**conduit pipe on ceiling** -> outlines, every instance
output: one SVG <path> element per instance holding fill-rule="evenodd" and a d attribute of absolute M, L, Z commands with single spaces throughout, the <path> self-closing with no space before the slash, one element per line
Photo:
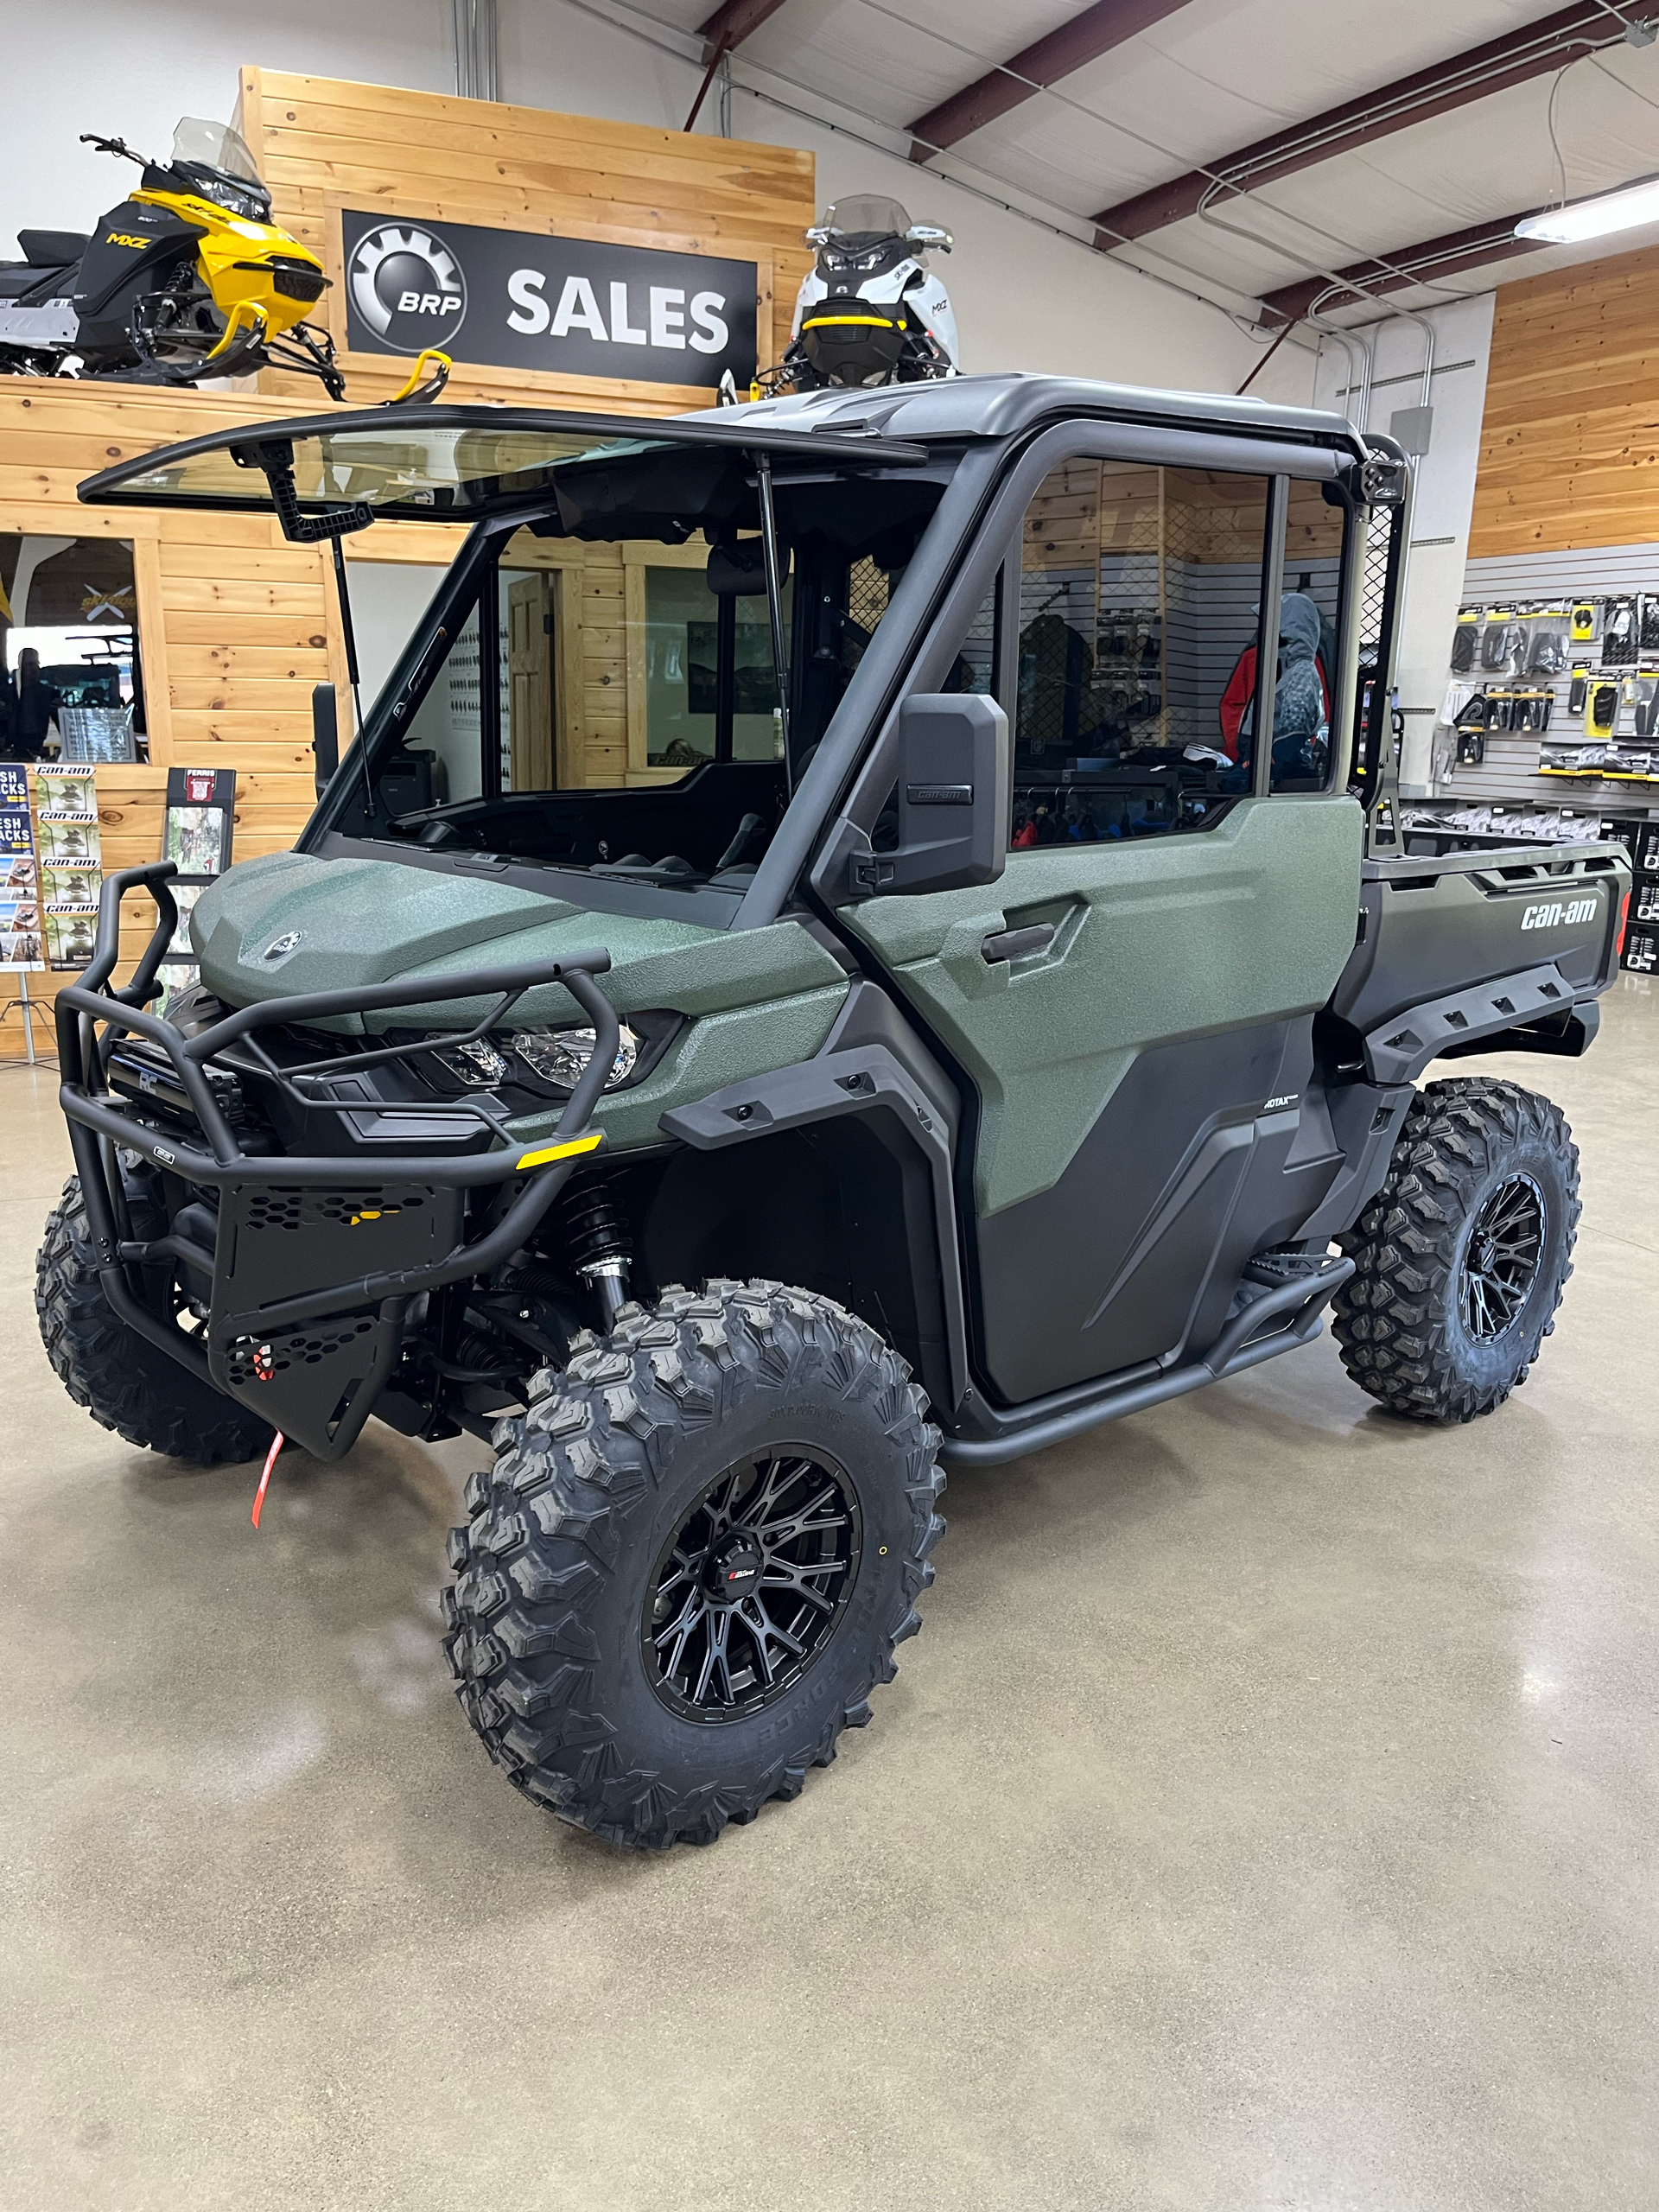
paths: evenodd
<path fill-rule="evenodd" d="M 460 97 L 493 101 L 498 98 L 497 0 L 452 0 L 453 27 L 457 92 Z"/>
<path fill-rule="evenodd" d="M 1305 318 L 1320 334 L 1321 353 L 1325 338 L 1331 338 L 1342 346 L 1348 362 L 1348 381 L 1344 395 L 1349 403 L 1348 416 L 1363 435 L 1368 430 L 1372 361 L 1370 348 L 1357 334 L 1319 321 L 1316 306 L 1309 309 Z M 1360 391 L 1360 404 L 1357 412 L 1351 404 L 1357 383 Z M 1357 378 L 1355 367 L 1356 353 L 1364 366 Z"/>

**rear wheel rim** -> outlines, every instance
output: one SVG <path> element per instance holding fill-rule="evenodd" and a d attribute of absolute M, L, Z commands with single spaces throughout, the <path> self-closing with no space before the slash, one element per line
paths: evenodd
<path fill-rule="evenodd" d="M 1537 1280 L 1542 1259 L 1545 1223 L 1544 1200 L 1538 1185 L 1530 1175 L 1517 1173 L 1507 1177 L 1489 1194 L 1473 1221 L 1465 1250 L 1459 1280 L 1459 1310 L 1465 1332 L 1477 1342 L 1495 1342 L 1516 1325 Z"/>
<path fill-rule="evenodd" d="M 856 1579 L 861 1548 L 861 1517 L 852 1483 L 842 1468 L 817 1447 L 780 1444 L 733 1463 L 701 1492 L 663 1548 L 647 1589 L 640 1637 L 648 1677 L 658 1699 L 683 1718 L 707 1724 L 747 1717 L 775 1702 L 817 1662 L 834 1635 Z"/>

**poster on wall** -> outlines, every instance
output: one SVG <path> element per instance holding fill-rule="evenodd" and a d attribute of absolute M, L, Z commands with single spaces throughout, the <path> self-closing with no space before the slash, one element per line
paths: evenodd
<path fill-rule="evenodd" d="M 92 957 L 102 880 L 101 843 L 93 767 L 62 766 L 31 771 L 41 882 L 41 915 L 46 959 L 50 967 L 83 969 Z"/>
<path fill-rule="evenodd" d="M 196 980 L 196 957 L 190 932 L 191 914 L 202 894 L 232 863 L 236 775 L 233 770 L 172 768 L 168 772 L 162 857 L 176 863 L 177 874 L 169 884 L 178 909 L 179 923 L 159 976 L 163 992 L 163 1013 L 175 994 Z"/>
<path fill-rule="evenodd" d="M 346 208 L 341 215 L 348 350 L 410 357 L 435 346 L 468 363 L 595 378 L 713 388 L 728 368 L 741 390 L 756 368 L 758 267 L 754 262 L 410 218 Z"/>
<path fill-rule="evenodd" d="M 40 917 L 39 879 L 26 773 L 22 767 L 0 762 L 0 970 L 37 970 L 44 964 Z"/>

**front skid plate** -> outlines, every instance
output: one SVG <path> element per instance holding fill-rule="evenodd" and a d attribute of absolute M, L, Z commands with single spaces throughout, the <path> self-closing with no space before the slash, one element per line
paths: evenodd
<path fill-rule="evenodd" d="M 428 1267 L 442 1262 L 461 1241 L 462 1194 L 429 1184 L 366 1184 L 334 1190 L 232 1185 L 221 1200 L 209 1336 L 210 1370 L 219 1389 L 321 1459 L 336 1458 L 354 1440 L 397 1360 L 401 1344 L 403 1300 L 363 1304 L 268 1335 L 261 1328 L 260 1310 L 331 1284 L 348 1284 L 382 1271 Z"/>

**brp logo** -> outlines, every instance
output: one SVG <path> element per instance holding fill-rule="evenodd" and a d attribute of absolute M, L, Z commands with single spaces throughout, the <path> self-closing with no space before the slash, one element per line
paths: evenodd
<path fill-rule="evenodd" d="M 456 258 L 435 234 L 419 225 L 388 223 L 369 231 L 359 239 L 349 259 L 346 279 L 353 304 L 368 327 L 391 349 L 412 353 L 449 342 L 463 321 L 467 304 L 466 281 Z"/>

